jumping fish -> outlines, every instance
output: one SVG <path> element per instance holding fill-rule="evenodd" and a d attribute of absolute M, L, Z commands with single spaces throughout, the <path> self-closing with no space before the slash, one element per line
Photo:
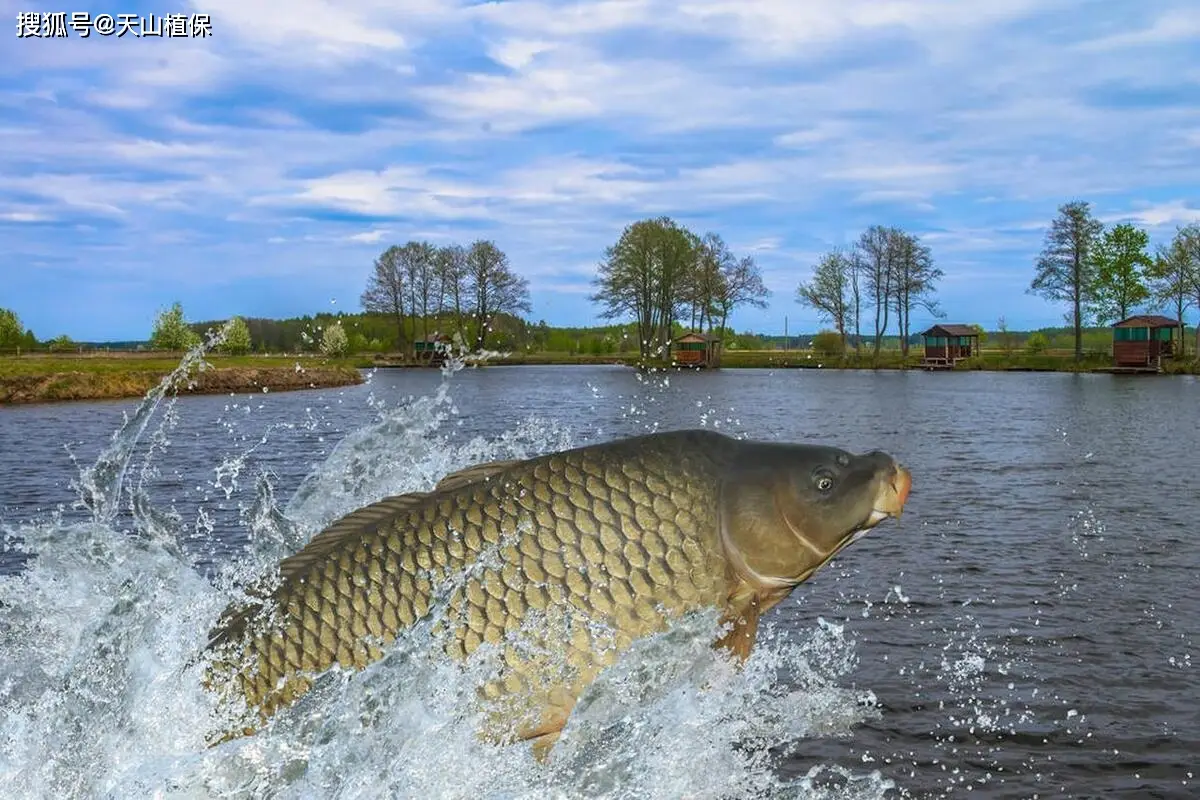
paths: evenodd
<path fill-rule="evenodd" d="M 488 463 L 448 475 L 430 492 L 392 496 L 352 512 L 314 537 L 302 550 L 280 562 L 271 591 L 227 610 L 210 637 L 206 685 L 250 710 L 240 728 L 224 738 L 249 734 L 311 687 L 313 678 L 335 664 L 357 670 L 381 658 L 395 637 L 431 612 L 437 595 L 456 574 L 441 621 L 448 654 L 462 661 L 487 642 L 500 647 L 499 670 L 480 690 L 494 722 L 484 734 L 497 741 L 531 740 L 538 758 L 547 756 L 584 688 L 637 639 L 664 630 L 683 614 L 708 607 L 719 609 L 727 631 L 717 643 L 743 660 L 751 653 L 760 617 L 844 548 L 888 517 L 899 517 L 911 489 L 911 474 L 885 452 L 855 455 L 833 447 L 739 440 L 707 429 L 644 435 L 520 460 Z"/>

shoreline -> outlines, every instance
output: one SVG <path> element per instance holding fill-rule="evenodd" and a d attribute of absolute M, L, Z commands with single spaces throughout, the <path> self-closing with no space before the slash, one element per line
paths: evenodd
<path fill-rule="evenodd" d="M 77 356 L 25 356 L 17 358 L 0 358 L 0 407 L 40 403 L 141 398 L 179 365 L 182 354 L 130 354 L 109 353 Z M 430 365 L 413 363 L 405 359 L 374 356 L 356 356 L 328 359 L 308 355 L 292 356 L 207 356 L 208 369 L 195 371 L 176 389 L 179 395 L 241 394 L 335 388 L 365 383 L 364 369 L 433 369 Z M 722 355 L 720 369 L 776 369 L 925 371 L 916 355 L 903 360 L 899 353 L 883 352 L 877 362 L 869 357 L 823 358 L 805 351 L 729 351 Z M 945 371 L 1105 373 L 1113 370 L 1110 359 L 1091 357 L 1077 364 L 1068 354 L 987 354 Z M 617 366 L 639 369 L 639 357 L 629 354 L 550 354 L 538 353 L 486 359 L 477 366 Z M 1200 375 L 1200 362 L 1190 360 L 1170 363 L 1162 375 Z M 692 368 L 655 362 L 648 368 L 681 371 Z"/>
<path fill-rule="evenodd" d="M 127 370 L 91 371 L 75 370 L 13 375 L 0 374 L 0 406 L 98 400 L 139 399 L 162 381 L 172 370 L 131 369 Z M 298 371 L 295 366 L 237 367 L 217 367 L 195 372 L 180 382 L 170 394 L 191 395 L 248 394 L 330 388 L 362 384 L 365 380 L 359 369 L 339 365 L 305 367 Z"/>

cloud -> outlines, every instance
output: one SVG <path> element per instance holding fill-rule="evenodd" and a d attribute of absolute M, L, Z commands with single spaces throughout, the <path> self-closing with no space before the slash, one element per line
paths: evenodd
<path fill-rule="evenodd" d="M 817 324 L 790 297 L 824 249 L 848 245 L 870 224 L 897 225 L 924 237 L 947 275 L 944 304 L 953 316 L 989 318 L 1005 312 L 1013 326 L 1057 322 L 1060 310 L 1023 294 L 1046 228 L 1061 202 L 1088 198 L 1101 219 L 1135 221 L 1158 239 L 1195 218 L 1194 187 L 1200 184 L 1200 110 L 1192 101 L 1200 82 L 1193 43 L 1198 16 L 1191 2 L 1111 0 L 1098 15 L 1090 3 L 828 0 L 561 0 L 462 1 L 300 0 L 286 10 L 267 0 L 215 0 L 185 9 L 213 17 L 212 39 L 12 40 L 0 68 L 0 270 L 16 276 L 5 298 L 39 334 L 127 338 L 143 334 L 157 308 L 178 296 L 193 317 L 311 312 L 332 297 L 358 298 L 375 251 L 414 237 L 441 243 L 493 238 L 530 282 L 536 319 L 581 325 L 596 318 L 588 282 L 603 251 L 632 220 L 667 213 L 699 232 L 719 231 L 738 254 L 753 254 L 776 295 L 770 309 L 735 311 L 733 325 L 764 330 Z M 89 304 L 87 314 L 52 299 L 66 281 L 97 297 L 121 287 L 120 312 Z M 270 281 L 289 281 L 288 291 L 263 291 Z M 134 2 L 124 11 L 149 13 L 151 4 Z"/>
<path fill-rule="evenodd" d="M 1150 229 L 1156 229 L 1200 223 L 1200 207 L 1195 207 L 1182 200 L 1174 200 L 1168 202 L 1153 204 L 1136 204 L 1140 206 L 1124 212 L 1105 215 L 1100 219 L 1107 223 L 1131 222 Z"/>

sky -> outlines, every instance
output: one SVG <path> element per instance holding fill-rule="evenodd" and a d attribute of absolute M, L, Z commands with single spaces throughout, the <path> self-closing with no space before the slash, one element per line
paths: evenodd
<path fill-rule="evenodd" d="M 823 251 L 850 244 L 869 224 L 896 225 L 923 238 L 945 276 L 937 293 L 949 321 L 1024 329 L 1062 323 L 1064 309 L 1026 293 L 1047 226 L 1062 203 L 1085 199 L 1104 223 L 1134 222 L 1161 245 L 1183 224 L 1200 220 L 1200 4 L 1192 0 L 987 0 L 642 0 L 463 2 L 452 0 L 203 0 L 197 3 L 0 2 L 8 27 L 0 36 L 0 300 L 42 339 L 62 334 L 86 341 L 147 338 L 156 313 L 178 299 L 190 320 L 356 311 L 374 259 L 388 246 L 419 238 L 437 244 L 492 239 L 530 284 L 533 320 L 574 326 L 598 321 L 591 282 L 604 251 L 632 221 L 667 214 L 698 233 L 719 232 L 737 256 L 753 255 L 772 294 L 768 308 L 736 310 L 731 325 L 761 333 L 815 331 L 820 321 L 794 297 Z M 211 38 L 17 37 L 20 12 L 152 13 L 209 14 Z M 914 313 L 916 330 L 932 320 Z"/>

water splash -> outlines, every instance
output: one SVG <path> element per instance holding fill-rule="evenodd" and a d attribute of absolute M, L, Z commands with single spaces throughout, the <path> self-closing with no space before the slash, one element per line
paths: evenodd
<path fill-rule="evenodd" d="M 239 446 L 213 467 L 214 487 L 226 500 L 251 494 L 241 516 L 249 547 L 208 578 L 180 542 L 212 538 L 215 522 L 203 509 L 190 522 L 150 500 L 158 464 L 172 456 L 169 434 L 182 408 L 167 394 L 203 362 L 203 354 L 219 340 L 212 336 L 145 398 L 92 466 L 80 470 L 77 490 L 92 519 L 68 524 L 58 515 L 13 530 L 33 558 L 21 573 L 0 579 L 0 775 L 5 797 L 86 796 L 125 797 L 578 797 L 759 797 L 882 798 L 895 787 L 878 773 L 819 764 L 791 779 L 779 772 L 779 759 L 816 737 L 843 736 L 880 713 L 867 693 L 841 688 L 856 664 L 854 642 L 842 627 L 827 622 L 785 637 L 768 628 L 744 670 L 738 670 L 708 646 L 717 633 L 714 615 L 697 614 L 666 633 L 642 641 L 586 693 L 549 765 L 537 764 L 526 745 L 496 746 L 481 741 L 475 690 L 491 667 L 487 648 L 464 665 L 449 661 L 430 643 L 436 612 L 397 640 L 387 656 L 358 674 L 333 669 L 261 734 L 209 748 L 206 740 L 221 718 L 215 697 L 201 688 L 197 658 L 211 625 L 248 582 L 337 516 L 387 495 L 427 489 L 446 472 L 482 461 L 526 457 L 577 443 L 570 428 L 531 418 L 493 437 L 454 441 L 453 376 L 468 364 L 461 352 L 451 355 L 438 390 L 389 408 L 371 399 L 377 419 L 347 435 L 282 504 L 268 472 L 254 463 L 267 439 L 322 422 L 311 408 L 295 425 L 269 427 L 255 443 Z M 132 531 L 116 529 L 122 497 L 128 497 Z M 160 411 L 146 446 L 138 446 Z"/>

